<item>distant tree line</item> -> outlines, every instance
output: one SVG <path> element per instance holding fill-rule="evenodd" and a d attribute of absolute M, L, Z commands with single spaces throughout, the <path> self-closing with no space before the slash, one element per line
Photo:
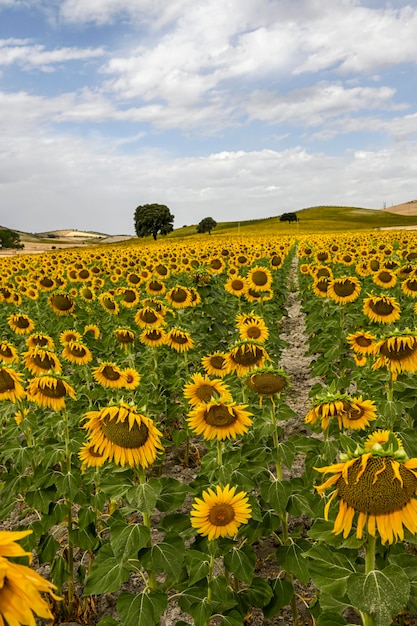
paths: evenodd
<path fill-rule="evenodd" d="M 0 229 L 0 248 L 23 249 L 23 245 L 20 241 L 20 235 L 17 233 L 8 229 Z"/>

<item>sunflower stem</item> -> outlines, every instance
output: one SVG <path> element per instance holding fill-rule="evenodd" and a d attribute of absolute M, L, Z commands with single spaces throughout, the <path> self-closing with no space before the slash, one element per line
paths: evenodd
<path fill-rule="evenodd" d="M 222 458 L 223 447 L 223 443 L 222 441 L 218 439 L 217 442 L 217 463 L 220 469 L 223 463 Z"/>
<path fill-rule="evenodd" d="M 375 570 L 375 556 L 376 538 L 368 533 L 366 546 L 365 547 L 365 573 L 366 575 Z M 372 615 L 365 613 L 361 613 L 363 624 L 363 626 L 374 626 L 374 621 Z"/>
<path fill-rule="evenodd" d="M 67 516 L 67 560 L 69 575 L 67 594 L 67 603 L 66 607 L 67 615 L 71 615 L 73 609 L 74 593 L 75 586 L 74 577 L 74 546 L 71 537 L 73 528 L 72 507 L 73 502 L 69 494 L 65 494 L 65 499 L 68 511 Z M 71 476 L 72 463 L 70 445 L 70 430 L 69 419 L 67 411 L 63 410 L 62 415 L 64 430 L 65 456 L 66 470 L 67 474 Z"/>
<path fill-rule="evenodd" d="M 148 547 L 151 548 L 152 546 L 152 537 L 151 530 L 152 532 L 151 523 L 151 513 L 142 511 L 143 525 L 149 529 L 150 535 L 148 543 Z M 156 573 L 152 571 L 147 571 L 148 579 L 147 585 L 150 592 L 156 588 Z M 146 469 L 141 466 L 136 467 L 136 474 L 138 478 L 141 485 L 145 484 L 147 482 Z"/>

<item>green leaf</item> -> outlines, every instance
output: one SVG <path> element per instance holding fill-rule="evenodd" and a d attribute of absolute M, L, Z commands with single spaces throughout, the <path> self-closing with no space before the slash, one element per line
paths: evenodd
<path fill-rule="evenodd" d="M 273 595 L 270 602 L 263 608 L 264 617 L 268 619 L 273 617 L 275 615 L 285 606 L 289 604 L 294 594 L 294 588 L 292 583 L 284 579 L 277 578 L 270 582 Z"/>
<path fill-rule="evenodd" d="M 244 620 L 240 614 L 236 611 L 231 611 L 230 613 L 224 616 L 223 617 L 223 621 L 221 622 L 222 626 L 244 626 Z"/>
<path fill-rule="evenodd" d="M 85 595 L 99 594 L 104 593 L 110 593 L 118 590 L 123 582 L 128 580 L 130 573 L 128 569 L 114 556 L 112 548 L 110 544 L 104 544 L 98 553 L 91 571 L 87 579 L 84 591 Z"/>
<path fill-rule="evenodd" d="M 274 461 L 282 462 L 287 468 L 291 469 L 296 454 L 296 450 L 294 445 L 287 441 L 279 443 L 277 447 L 272 450 L 272 457 Z"/>
<path fill-rule="evenodd" d="M 270 601 L 273 596 L 273 592 L 267 581 L 263 579 L 258 577 L 254 577 L 251 584 L 250 588 L 248 590 L 247 594 L 249 601 L 253 606 L 258 607 L 263 607 L 267 605 Z"/>
<path fill-rule="evenodd" d="M 28 491 L 25 496 L 25 500 L 27 505 L 33 509 L 46 514 L 48 513 L 50 503 L 56 501 L 57 495 L 56 488 L 53 486 L 46 489 L 39 488 L 33 491 Z"/>
<path fill-rule="evenodd" d="M 325 544 L 339 548 L 349 548 L 356 549 L 361 547 L 364 543 L 364 539 L 357 539 L 353 534 L 344 539 L 342 535 L 337 535 L 332 531 L 333 529 L 334 523 L 326 520 L 323 518 L 317 518 L 308 532 L 309 537 L 321 541 Z"/>
<path fill-rule="evenodd" d="M 288 501 L 292 491 L 291 483 L 284 481 L 275 480 L 262 483 L 260 491 L 262 496 L 265 500 L 279 515 L 283 515 L 285 513 Z"/>
<path fill-rule="evenodd" d="M 211 599 L 210 601 L 213 613 L 222 613 L 236 606 L 238 602 L 236 596 L 232 591 L 224 575 L 219 575 L 214 577 L 210 583 L 210 587 L 212 591 Z"/>
<path fill-rule="evenodd" d="M 189 578 L 188 583 L 190 585 L 192 585 L 200 580 L 206 578 L 209 572 L 210 557 L 206 554 L 195 550 L 187 550 L 185 556 L 185 562 Z"/>
<path fill-rule="evenodd" d="M 175 533 L 168 533 L 163 541 L 153 545 L 149 551 L 142 556 L 141 560 L 145 569 L 157 572 L 163 572 L 177 578 L 180 574 L 182 569 L 185 552 L 185 547 L 183 539 Z"/>
<path fill-rule="evenodd" d="M 129 593 L 124 593 L 120 595 L 117 601 L 117 609 L 120 614 L 123 621 L 123 626 L 152 626 L 159 624 L 160 618 L 167 606 L 167 598 L 166 594 L 157 591 L 153 591 L 149 593 L 142 593 L 138 595 L 134 595 Z"/>
<path fill-rule="evenodd" d="M 376 626 L 390 626 L 392 617 L 394 616 L 406 606 L 409 597 L 410 589 L 409 581 L 407 576 L 401 568 L 395 565 L 390 565 L 382 570 L 374 570 L 366 574 L 357 573 L 350 575 L 348 587 L 348 595 L 352 605 L 360 611 L 372 615 Z"/>
<path fill-rule="evenodd" d="M 155 507 L 161 488 L 159 481 L 152 479 L 147 482 L 142 484 L 138 484 L 128 490 L 128 492 L 126 496 L 129 503 L 142 513 L 151 513 Z"/>
<path fill-rule="evenodd" d="M 174 511 L 180 507 L 183 503 L 189 487 L 185 484 L 173 478 L 165 477 L 160 479 L 161 489 L 156 503 L 156 507 L 159 511 L 164 512 Z"/>
<path fill-rule="evenodd" d="M 111 525 L 111 546 L 115 557 L 122 563 L 126 562 L 129 558 L 137 558 L 138 551 L 147 546 L 150 539 L 150 530 L 141 524 L 127 524 L 122 521 L 117 521 Z"/>
<path fill-rule="evenodd" d="M 319 544 L 314 546 L 305 552 L 305 556 L 308 560 L 308 567 L 309 573 L 316 587 L 322 591 L 324 590 L 341 598 L 346 594 L 347 582 L 351 575 L 355 572 L 355 568 L 345 551 L 332 549 L 324 544 Z"/>
<path fill-rule="evenodd" d="M 284 570 L 296 576 L 301 582 L 306 584 L 309 579 L 309 573 L 306 561 L 303 557 L 304 552 L 312 545 L 307 541 L 303 539 L 298 539 L 287 546 L 281 546 L 277 548 L 276 553 L 278 563 Z"/>
<path fill-rule="evenodd" d="M 234 574 L 237 578 L 250 585 L 252 581 L 255 567 L 256 557 L 254 550 L 251 546 L 244 545 L 241 549 L 234 548 L 229 552 L 224 555 L 224 564 L 227 569 Z"/>
<path fill-rule="evenodd" d="M 60 545 L 52 535 L 45 535 L 41 540 L 38 547 L 37 552 L 41 563 L 47 562 L 51 562 L 54 558 L 56 554 L 60 547 Z"/>
<path fill-rule="evenodd" d="M 56 483 L 59 493 L 63 496 L 72 501 L 74 501 L 80 489 L 80 480 L 75 477 L 73 473 L 67 472 L 66 474 L 60 475 L 56 478 Z"/>
<path fill-rule="evenodd" d="M 212 614 L 212 608 L 207 598 L 204 598 L 203 600 L 197 603 L 191 605 L 188 610 L 190 614 L 194 621 L 194 626 L 207 626 L 208 621 Z"/>
<path fill-rule="evenodd" d="M 109 616 L 104 616 L 97 624 L 97 626 L 119 626 L 119 622 L 113 618 Z"/>
<path fill-rule="evenodd" d="M 327 612 L 324 614 L 320 615 L 316 622 L 316 626 L 345 626 L 347 623 L 342 616 L 336 613 Z"/>
<path fill-rule="evenodd" d="M 388 561 L 402 568 L 409 580 L 410 586 L 410 596 L 406 607 L 410 613 L 417 614 L 417 561 L 415 556 L 411 554 L 400 554 L 398 555 L 390 556 Z"/>

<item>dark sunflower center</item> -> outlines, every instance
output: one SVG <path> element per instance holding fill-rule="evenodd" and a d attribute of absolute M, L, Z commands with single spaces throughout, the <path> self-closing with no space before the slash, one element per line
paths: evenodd
<path fill-rule="evenodd" d="M 197 397 L 203 402 L 209 402 L 214 395 L 218 395 L 217 391 L 211 386 L 207 384 L 202 384 L 197 387 L 196 393 Z"/>
<path fill-rule="evenodd" d="M 392 314 L 394 310 L 394 305 L 390 302 L 384 299 L 378 300 L 371 300 L 369 304 L 370 309 L 375 313 L 381 316 L 388 316 Z"/>
<path fill-rule="evenodd" d="M 49 288 L 53 287 L 54 283 L 55 282 L 51 279 L 47 277 L 43 277 L 45 278 L 40 279 L 39 284 L 44 287 Z"/>
<path fill-rule="evenodd" d="M 102 375 L 108 380 L 114 381 L 119 380 L 121 376 L 120 372 L 119 372 L 109 365 L 107 365 L 103 368 L 102 373 Z"/>
<path fill-rule="evenodd" d="M 323 293 L 327 293 L 329 283 L 329 279 L 326 277 L 324 277 L 317 281 L 315 285 L 317 290 Z"/>
<path fill-rule="evenodd" d="M 327 252 L 319 252 L 317 255 L 317 260 L 321 262 L 325 261 L 327 260 L 329 256 Z"/>
<path fill-rule="evenodd" d="M 380 347 L 380 353 L 388 359 L 397 361 L 401 361 L 409 357 L 416 352 L 417 348 L 417 342 L 414 342 L 412 346 L 406 345 L 402 345 L 396 342 L 396 347 L 389 347 L 387 341 Z"/>
<path fill-rule="evenodd" d="M 412 498 L 417 488 L 417 476 L 403 465 L 399 465 L 399 473 L 403 483 L 395 476 L 391 458 L 371 457 L 367 462 L 365 471 L 361 474 L 362 464 L 361 459 L 357 459 L 353 465 L 348 469 L 348 485 L 341 476 L 337 483 L 338 494 L 347 504 L 358 511 L 374 515 L 379 515 L 401 510 Z"/>
<path fill-rule="evenodd" d="M 86 356 L 86 350 L 84 346 L 76 345 L 71 345 L 69 348 L 69 353 L 70 351 L 71 355 L 77 358 L 82 358 Z"/>
<path fill-rule="evenodd" d="M 316 276 L 319 278 L 324 277 L 330 277 L 330 270 L 327 268 L 320 268 L 317 272 Z"/>
<path fill-rule="evenodd" d="M 234 362 L 239 365 L 246 366 L 252 366 L 256 364 L 261 360 L 263 356 L 263 352 L 260 348 L 256 346 L 252 347 L 246 346 L 241 346 L 231 355 Z"/>
<path fill-rule="evenodd" d="M 9 358 L 13 356 L 13 355 L 12 351 L 10 347 L 6 345 L 0 345 L 0 355 L 2 355 L 4 357 Z"/>
<path fill-rule="evenodd" d="M 45 352 L 39 352 L 31 357 L 32 361 L 35 365 L 41 369 L 47 370 L 52 369 L 56 367 L 56 359 L 51 355 Z"/>
<path fill-rule="evenodd" d="M 73 304 L 73 303 L 72 299 L 68 296 L 64 294 L 54 294 L 51 299 L 51 304 L 57 309 L 61 311 L 67 311 L 72 308 Z"/>
<path fill-rule="evenodd" d="M 239 291 L 243 289 L 244 288 L 244 284 L 242 280 L 238 279 L 234 279 L 231 284 L 232 289 L 236 291 Z"/>
<path fill-rule="evenodd" d="M 262 298 L 262 294 L 254 289 L 250 288 L 248 291 L 248 293 L 251 297 L 256 299 L 257 298 Z"/>
<path fill-rule="evenodd" d="M 264 372 L 266 373 L 255 374 L 248 379 L 248 385 L 252 390 L 261 395 L 272 395 L 281 392 L 287 386 L 287 382 L 284 377 L 278 374 L 270 373 Z"/>
<path fill-rule="evenodd" d="M 164 265 L 160 264 L 155 267 L 155 271 L 161 276 L 166 276 L 168 273 L 168 269 Z"/>
<path fill-rule="evenodd" d="M 219 370 L 223 370 L 225 366 L 225 359 L 224 357 L 219 355 L 215 355 L 210 358 L 210 365 L 215 369 Z"/>
<path fill-rule="evenodd" d="M 254 325 L 255 326 L 249 326 L 246 331 L 246 335 L 250 338 L 255 340 L 259 338 L 262 334 L 261 330 L 258 326 Z"/>
<path fill-rule="evenodd" d="M 130 429 L 128 421 L 118 422 L 115 419 L 111 420 L 109 416 L 105 416 L 101 423 L 101 429 L 107 439 L 114 444 L 124 448 L 139 448 L 143 446 L 148 439 L 149 433 L 147 426 L 142 422 L 139 426 L 136 421 Z"/>
<path fill-rule="evenodd" d="M 174 288 L 172 292 L 171 293 L 171 298 L 174 302 L 181 303 L 185 302 L 187 300 L 188 294 L 186 290 L 182 288 L 178 287 L 179 288 Z"/>
<path fill-rule="evenodd" d="M 211 524 L 215 526 L 225 526 L 232 522 L 235 518 L 235 513 L 232 505 L 225 503 L 219 503 L 211 507 L 208 519 Z"/>
<path fill-rule="evenodd" d="M 11 375 L 5 370 L 4 369 L 0 369 L 0 393 L 3 393 L 7 391 L 13 390 L 15 387 L 15 382 Z"/>
<path fill-rule="evenodd" d="M 88 270 L 87 269 L 83 269 L 79 271 L 79 278 L 83 279 L 87 279 L 89 276 L 90 275 Z"/>
<path fill-rule="evenodd" d="M 234 412 L 232 408 L 229 409 L 226 405 L 215 405 L 210 408 L 206 414 L 205 419 L 206 423 L 211 426 L 218 427 L 225 427 L 230 426 L 236 422 L 236 417 Z"/>
<path fill-rule="evenodd" d="M 188 343 L 188 339 L 186 335 L 184 334 L 174 333 L 171 335 L 171 339 L 174 343 L 182 345 Z"/>
<path fill-rule="evenodd" d="M 271 260 L 271 265 L 274 267 L 278 267 L 280 266 L 282 262 L 282 258 L 280 256 L 276 255 L 274 255 Z"/>
<path fill-rule="evenodd" d="M 14 320 L 14 322 L 15 326 L 22 329 L 25 329 L 29 327 L 30 323 L 28 319 L 24 317 L 20 316 Z"/>
<path fill-rule="evenodd" d="M 413 279 L 409 279 L 406 281 L 406 285 L 408 289 L 408 290 L 412 291 L 417 292 L 417 280 Z"/>
<path fill-rule="evenodd" d="M 158 292 L 163 290 L 163 284 L 157 281 L 151 281 L 149 284 L 149 286 L 150 290 L 154 292 Z"/>
<path fill-rule="evenodd" d="M 366 337 L 362 335 L 363 336 L 357 336 L 355 340 L 357 344 L 361 347 L 369 347 L 373 343 L 372 339 Z"/>
<path fill-rule="evenodd" d="M 146 336 L 147 339 L 151 341 L 156 341 L 160 340 L 162 335 L 161 332 L 155 329 L 153 330 L 147 331 Z"/>
<path fill-rule="evenodd" d="M 136 275 L 138 274 L 131 273 L 128 277 L 128 281 L 133 284 L 139 284 L 141 280 L 140 276 Z"/>
<path fill-rule="evenodd" d="M 88 450 L 89 455 L 92 457 L 96 458 L 100 458 L 103 456 L 97 451 L 96 451 L 94 446 L 90 446 Z"/>
<path fill-rule="evenodd" d="M 65 386 L 61 380 L 54 379 L 54 382 L 45 381 L 45 384 L 42 384 L 42 386 L 39 386 L 38 391 L 44 396 L 51 398 L 58 399 L 62 398 L 66 396 L 66 390 Z"/>
<path fill-rule="evenodd" d="M 93 292 L 88 288 L 84 288 L 81 290 L 81 294 L 83 298 L 87 300 L 91 300 L 93 297 Z"/>
<path fill-rule="evenodd" d="M 154 323 L 158 321 L 158 317 L 156 313 L 151 309 L 147 309 L 143 311 L 142 311 L 140 315 L 141 320 L 146 324 L 150 324 Z"/>
<path fill-rule="evenodd" d="M 352 281 L 348 280 L 342 281 L 336 281 L 333 286 L 333 288 L 337 296 L 344 297 L 350 296 L 355 293 L 356 285 Z"/>
<path fill-rule="evenodd" d="M 116 304 L 112 299 L 108 297 L 104 297 L 102 301 L 105 308 L 110 311 L 116 309 Z"/>
<path fill-rule="evenodd" d="M 268 281 L 268 277 L 266 273 L 261 270 L 256 270 L 252 275 L 252 280 L 255 285 L 260 286 L 264 286 Z"/>
<path fill-rule="evenodd" d="M 127 289 L 127 290 L 124 291 L 123 296 L 123 300 L 126 302 L 130 303 L 135 302 L 136 298 L 136 293 L 132 290 Z"/>
<path fill-rule="evenodd" d="M 213 269 L 217 270 L 221 268 L 222 266 L 222 261 L 218 259 L 213 259 L 210 264 Z"/>
<path fill-rule="evenodd" d="M 134 339 L 134 336 L 130 333 L 126 331 L 118 331 L 116 334 L 117 340 L 121 343 L 133 343 Z"/>
<path fill-rule="evenodd" d="M 363 416 L 365 412 L 364 408 L 360 407 L 354 407 L 350 406 L 348 410 L 348 417 L 350 421 L 353 421 L 360 420 Z"/>
<path fill-rule="evenodd" d="M 381 271 L 378 275 L 378 279 L 382 282 L 388 284 L 393 280 L 393 277 L 391 273 L 387 271 Z"/>

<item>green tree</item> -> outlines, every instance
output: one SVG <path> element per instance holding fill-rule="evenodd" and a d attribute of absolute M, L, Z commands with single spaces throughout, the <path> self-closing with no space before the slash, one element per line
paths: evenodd
<path fill-rule="evenodd" d="M 174 217 L 171 213 L 169 208 L 165 205 L 157 204 L 145 204 L 137 207 L 135 211 L 134 218 L 135 231 L 138 237 L 144 237 L 152 234 L 154 240 L 156 240 L 158 233 L 165 235 L 172 232 Z"/>
<path fill-rule="evenodd" d="M 200 233 L 204 233 L 209 232 L 207 233 L 211 234 L 211 230 L 215 228 L 217 226 L 217 222 L 211 217 L 207 217 L 203 219 L 202 219 L 198 225 L 197 228 L 197 232 Z"/>
<path fill-rule="evenodd" d="M 283 213 L 280 218 L 280 221 L 283 222 L 285 221 L 290 222 L 297 222 L 300 220 L 299 219 L 296 213 L 290 212 L 288 213 Z"/>
<path fill-rule="evenodd" d="M 17 233 L 8 229 L 0 229 L 0 248 L 5 248 L 22 249 L 24 246 L 20 242 L 20 235 Z"/>

